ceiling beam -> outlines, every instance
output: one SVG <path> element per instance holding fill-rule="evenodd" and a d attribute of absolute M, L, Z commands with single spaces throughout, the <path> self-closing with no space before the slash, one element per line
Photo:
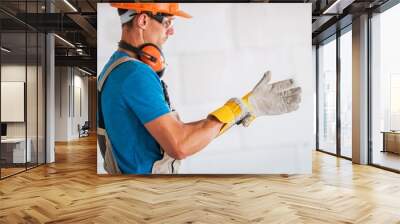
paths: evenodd
<path fill-rule="evenodd" d="M 79 26 L 83 29 L 83 30 L 90 38 L 87 39 L 88 42 L 91 41 L 91 45 L 96 45 L 97 34 L 97 30 L 88 22 L 86 18 L 79 14 L 67 14 L 68 17 L 72 20 Z"/>
<path fill-rule="evenodd" d="M 98 70 L 97 69 L 97 62 L 96 58 L 89 56 L 55 56 L 55 65 L 58 66 L 73 66 L 86 67 L 94 71 Z"/>

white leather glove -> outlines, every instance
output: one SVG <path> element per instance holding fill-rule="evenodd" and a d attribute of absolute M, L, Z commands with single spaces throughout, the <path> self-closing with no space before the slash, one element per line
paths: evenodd
<path fill-rule="evenodd" d="M 242 121 L 243 125 L 247 127 L 255 118 L 259 116 L 270 115 L 278 115 L 291 112 L 297 110 L 301 101 L 301 88 L 294 86 L 294 79 L 289 79 L 272 83 L 269 83 L 271 79 L 271 72 L 267 71 L 251 92 L 242 98 L 245 103 L 248 107 L 250 112 L 250 116 L 248 116 Z"/>
<path fill-rule="evenodd" d="M 221 107 L 211 113 L 209 113 L 225 125 L 220 130 L 219 136 L 235 124 L 242 124 L 247 127 L 257 116 L 272 115 L 277 115 L 294 111 L 298 109 L 301 98 L 301 87 L 294 87 L 294 81 L 290 79 L 285 80 L 273 83 L 269 83 L 271 79 L 271 74 L 268 70 L 253 89 L 253 90 L 240 99 L 235 97 L 231 99 Z"/>

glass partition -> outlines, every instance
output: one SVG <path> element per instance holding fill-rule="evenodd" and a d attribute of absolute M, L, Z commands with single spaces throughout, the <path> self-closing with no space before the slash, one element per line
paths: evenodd
<path fill-rule="evenodd" d="M 26 100 L 27 108 L 26 106 L 27 114 L 27 150 L 30 151 L 30 158 L 27 164 L 28 168 L 32 167 L 37 165 L 38 149 L 37 133 L 38 121 L 37 117 L 38 117 L 37 109 L 38 104 L 37 100 L 38 96 L 38 89 L 37 85 L 38 73 L 38 57 L 37 53 L 38 49 L 37 47 L 38 37 L 37 33 L 27 33 L 28 42 L 28 51 L 27 74 L 27 96 Z"/>
<path fill-rule="evenodd" d="M 2 53 L 1 60 L 1 104 L 0 108 L 1 112 L 2 137 L 1 142 L 1 162 L 2 160 L 1 172 L 2 178 L 22 171 L 26 170 L 26 162 L 30 162 L 31 154 L 29 147 L 27 151 L 26 138 L 27 131 L 26 118 L 26 77 L 27 73 L 26 58 L 27 60 L 26 35 L 25 31 L 16 33 L 1 33 L 1 39 Z"/>
<path fill-rule="evenodd" d="M 4 178 L 11 175 L 21 172 L 45 162 L 45 70 L 44 68 L 46 55 L 45 50 L 45 35 L 39 31 L 15 18 L 21 18 L 27 13 L 40 13 L 44 12 L 44 1 L 1 1 L 0 6 L 14 11 L 10 14 L 0 11 L 0 42 L 1 50 L 0 65 L 1 97 L 0 101 L 1 121 L 1 129 L 2 137 L 0 147 L 0 178 Z"/>

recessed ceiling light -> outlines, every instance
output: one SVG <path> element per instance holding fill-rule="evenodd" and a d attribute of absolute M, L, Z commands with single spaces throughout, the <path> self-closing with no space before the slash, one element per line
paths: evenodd
<path fill-rule="evenodd" d="M 91 73 L 78 67 L 78 71 L 79 70 L 84 73 L 90 76 L 93 75 Z"/>
<path fill-rule="evenodd" d="M 70 42 L 60 36 L 56 34 L 53 35 L 65 43 L 73 48 L 75 48 L 75 45 L 74 45 Z"/>
<path fill-rule="evenodd" d="M 73 11 L 78 12 L 78 10 L 69 2 L 67 1 L 69 0 L 64 0 L 64 1 Z"/>
<path fill-rule="evenodd" d="M 4 47 L 1 47 L 1 51 L 3 51 L 7 53 L 10 53 L 12 51 Z"/>
<path fill-rule="evenodd" d="M 356 0 L 335 0 L 327 9 L 326 8 L 322 14 L 342 14 L 344 9 L 354 2 Z"/>

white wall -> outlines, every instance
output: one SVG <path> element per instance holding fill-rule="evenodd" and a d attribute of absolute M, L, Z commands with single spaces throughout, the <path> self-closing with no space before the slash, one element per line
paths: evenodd
<path fill-rule="evenodd" d="M 56 67 L 55 72 L 55 112 L 55 141 L 67 141 L 79 138 L 78 137 L 78 124 L 83 125 L 88 119 L 88 78 L 84 76 L 80 71 L 75 68 L 69 67 Z M 82 114 L 80 113 L 77 105 L 81 105 L 82 109 Z M 78 97 L 80 93 L 81 97 Z M 79 98 L 81 101 L 79 104 Z"/>
<path fill-rule="evenodd" d="M 311 151 L 314 147 L 314 107 L 315 77 L 312 66 L 311 31 L 311 4 L 265 4 L 261 3 L 245 4 L 190 4 L 180 4 L 182 8 L 194 17 L 190 20 L 178 18 L 175 21 L 175 35 L 170 38 L 164 48 L 168 66 L 165 76 L 171 99 L 184 122 L 188 122 L 205 118 L 212 111 L 226 102 L 229 98 L 242 96 L 254 86 L 266 70 L 272 70 L 272 81 L 294 77 L 303 90 L 303 101 L 299 110 L 290 114 L 259 118 L 249 128 L 237 127 L 215 140 L 201 152 L 183 161 L 181 169 L 182 173 L 311 173 Z M 98 4 L 98 72 L 102 69 L 106 61 L 115 49 L 120 38 L 120 23 L 116 11 L 107 4 Z M 98 152 L 98 164 L 101 164 L 101 157 Z"/>
<path fill-rule="evenodd" d="M 68 140 L 68 127 L 67 123 L 68 113 L 68 87 L 70 83 L 68 73 L 68 67 L 56 67 L 55 70 L 55 141 L 64 141 Z"/>
<path fill-rule="evenodd" d="M 29 71 L 33 71 L 33 67 L 31 66 L 25 67 L 25 65 L 13 64 L 10 64 L 6 65 L 2 65 L 1 68 L 1 80 L 4 81 L 11 81 L 26 82 L 25 78 L 26 74 L 26 68 L 28 72 Z M 12 137 L 10 138 L 17 137 L 15 138 L 25 137 L 26 129 L 26 122 L 7 122 L 7 137 Z M 7 110 L 7 108 L 1 108 L 1 110 Z"/>
<path fill-rule="evenodd" d="M 74 96 L 72 96 L 74 99 L 74 108 L 72 108 L 74 111 L 73 116 L 71 122 L 71 134 L 73 138 L 77 138 L 79 137 L 79 133 L 77 128 L 78 124 L 81 126 L 83 125 L 85 121 L 88 121 L 88 77 L 86 76 L 82 76 L 83 73 L 79 72 L 79 70 L 75 70 L 74 81 L 73 86 L 74 84 Z"/>
<path fill-rule="evenodd" d="M 26 72 L 28 75 L 29 87 L 36 86 L 36 80 L 33 80 L 31 76 L 32 74 L 36 74 L 36 67 L 27 65 L 29 66 L 14 64 L 7 64 L 1 66 L 1 80 L 5 82 L 9 81 L 12 82 L 26 82 L 25 77 L 26 79 Z M 27 111 L 28 129 L 28 137 L 34 129 L 36 136 L 36 122 L 37 116 L 35 112 L 37 107 L 36 100 L 36 88 L 27 88 L 28 93 L 27 94 L 28 98 L 27 101 L 28 107 Z M 7 137 L 25 137 L 25 130 L 26 122 L 7 122 Z M 1 110 L 8 110 L 8 108 L 1 108 Z M 24 108 L 21 109 L 24 110 Z"/>
<path fill-rule="evenodd" d="M 39 164 L 44 162 L 44 122 L 44 115 L 43 111 L 44 107 L 44 98 L 43 79 L 42 66 L 33 66 L 29 65 L 27 66 L 19 64 L 3 64 L 1 67 L 1 82 L 23 82 L 26 84 L 26 109 L 24 104 L 21 109 L 23 114 L 25 109 L 27 117 L 26 121 L 18 122 L 7 122 L 7 137 L 12 138 L 24 138 L 25 134 L 29 140 L 32 153 L 32 161 L 36 162 L 36 157 L 39 158 Z M 1 110 L 6 111 L 13 109 L 8 107 L 2 107 Z M 17 111 L 13 112 L 17 114 Z M 40 155 L 37 157 L 37 153 Z"/>

